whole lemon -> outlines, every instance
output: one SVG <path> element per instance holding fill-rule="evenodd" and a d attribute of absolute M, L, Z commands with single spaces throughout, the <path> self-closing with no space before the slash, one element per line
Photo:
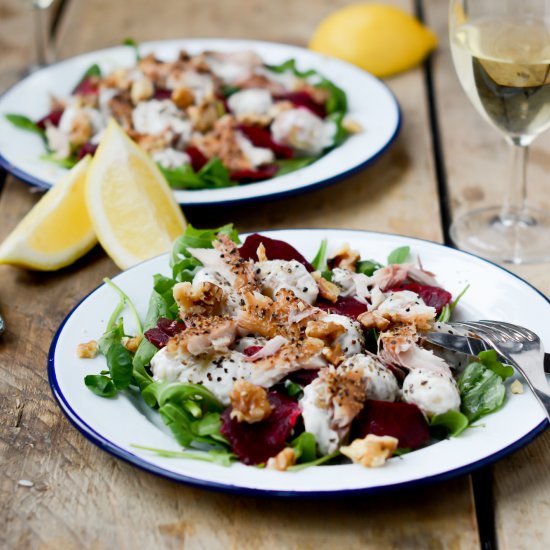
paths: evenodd
<path fill-rule="evenodd" d="M 323 19 L 316 29 L 309 44 L 309 48 L 320 53 L 333 56 L 350 62 L 380 77 L 386 77 L 411 68 L 423 60 L 427 54 L 437 46 L 437 38 L 435 34 L 416 19 L 397 7 L 381 4 L 361 3 L 351 5 L 336 11 Z"/>

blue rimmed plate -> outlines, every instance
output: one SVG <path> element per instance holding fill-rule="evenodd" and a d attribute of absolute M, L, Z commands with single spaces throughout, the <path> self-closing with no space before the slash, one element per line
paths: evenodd
<path fill-rule="evenodd" d="M 112 290 L 103 284 L 85 298 L 65 319 L 53 340 L 49 356 L 49 378 L 53 393 L 62 409 L 78 430 L 102 449 L 145 470 L 174 480 L 208 488 L 244 494 L 302 497 L 323 496 L 331 497 L 359 493 L 370 493 L 436 481 L 468 472 L 499 459 L 524 445 L 544 430 L 548 423 L 540 406 L 527 387 L 522 395 L 509 395 L 503 408 L 457 438 L 446 440 L 390 461 L 382 468 L 368 469 L 355 465 L 322 466 L 297 472 L 280 472 L 234 464 L 229 469 L 214 464 L 185 459 L 164 458 L 132 447 L 138 445 L 173 450 L 181 450 L 154 412 L 129 395 L 120 395 L 113 400 L 96 397 L 84 386 L 83 377 L 105 369 L 104 358 L 78 359 L 75 353 L 77 345 L 101 335 L 117 300 Z M 421 257 L 424 266 L 435 273 L 442 284 L 455 295 L 469 282 L 471 287 L 460 302 L 456 317 L 464 319 L 490 318 L 501 319 L 529 327 L 540 335 L 546 347 L 550 350 L 550 303 L 541 293 L 519 278 L 498 266 L 469 254 L 429 242 L 400 236 L 358 231 L 320 230 L 283 230 L 264 234 L 290 242 L 307 258 L 313 257 L 321 240 L 326 237 L 334 249 L 346 241 L 365 257 L 384 260 L 390 250 L 408 244 L 413 254 Z M 169 274 L 168 259 L 164 254 L 119 274 L 114 280 L 133 300 L 141 316 L 145 315 L 153 273 Z M 132 320 L 129 314 L 124 321 L 128 331 L 132 331 Z"/>
<path fill-rule="evenodd" d="M 174 195 L 181 205 L 209 205 L 270 199 L 298 193 L 335 182 L 363 168 L 381 155 L 396 138 L 400 127 L 400 110 L 397 101 L 387 86 L 373 76 L 350 64 L 294 46 L 257 41 L 218 39 L 188 39 L 144 43 L 139 48 L 143 55 L 153 51 L 161 59 L 174 59 L 182 48 L 194 54 L 206 50 L 229 51 L 254 50 L 268 64 L 277 64 L 294 57 L 300 70 L 315 69 L 344 89 L 348 97 L 350 119 L 361 125 L 362 131 L 349 137 L 344 143 L 311 165 L 286 175 L 262 182 L 227 188 L 191 191 L 176 190 Z M 68 96 L 82 75 L 92 64 L 97 63 L 104 73 L 119 67 L 127 67 L 135 64 L 135 56 L 131 48 L 120 46 L 77 56 L 55 64 L 34 73 L 15 85 L 0 98 L 0 165 L 20 179 L 36 186 L 47 188 L 59 181 L 67 171 L 39 158 L 45 151 L 41 139 L 37 136 L 13 127 L 3 116 L 9 113 L 22 114 L 36 121 L 49 112 L 50 93 L 61 97 Z"/>

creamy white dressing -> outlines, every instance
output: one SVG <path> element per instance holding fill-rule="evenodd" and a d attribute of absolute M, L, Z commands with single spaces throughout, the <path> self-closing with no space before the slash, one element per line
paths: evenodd
<path fill-rule="evenodd" d="M 265 148 L 257 147 L 240 132 L 236 130 L 235 135 L 238 145 L 253 167 L 257 167 L 261 165 L 272 163 L 275 159 L 275 155 L 271 149 Z"/>
<path fill-rule="evenodd" d="M 190 163 L 190 159 L 189 155 L 184 152 L 176 150 L 172 148 L 168 148 L 153 152 L 151 156 L 152 156 L 153 160 L 159 164 L 166 169 L 174 169 L 186 165 Z"/>
<path fill-rule="evenodd" d="M 234 93 L 228 98 L 227 103 L 233 114 L 237 116 L 241 116 L 249 114 L 267 114 L 273 105 L 273 101 L 270 91 L 263 89 L 251 88 Z"/>
<path fill-rule="evenodd" d="M 262 291 L 266 294 L 273 297 L 282 289 L 287 289 L 293 291 L 295 295 L 311 305 L 316 301 L 318 293 L 318 287 L 316 282 L 303 264 L 295 260 L 290 261 L 280 260 L 269 260 L 262 262 L 256 262 L 254 267 L 256 279 L 262 284 Z"/>

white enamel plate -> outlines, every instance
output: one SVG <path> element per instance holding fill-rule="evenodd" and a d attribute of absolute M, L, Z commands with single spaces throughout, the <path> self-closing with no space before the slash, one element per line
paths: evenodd
<path fill-rule="evenodd" d="M 133 444 L 169 450 L 182 450 L 159 420 L 147 407 L 122 394 L 112 399 L 99 398 L 84 386 L 83 377 L 88 374 L 95 374 L 106 367 L 104 358 L 78 359 L 75 352 L 77 344 L 100 337 L 118 300 L 112 289 L 102 285 L 85 298 L 66 318 L 54 338 L 49 355 L 49 379 L 54 394 L 64 412 L 79 431 L 102 449 L 145 470 L 168 478 L 202 487 L 238 493 L 296 497 L 329 496 L 357 493 L 368 493 L 435 481 L 465 473 L 499 459 L 524 445 L 545 429 L 547 422 L 540 406 L 526 386 L 524 394 L 512 395 L 508 389 L 506 402 L 499 411 L 482 419 L 475 429 L 469 429 L 459 437 L 443 441 L 404 456 L 392 459 L 382 468 L 369 469 L 353 464 L 315 467 L 296 472 L 280 472 L 235 464 L 228 468 L 214 464 L 187 459 L 164 458 L 133 448 Z M 393 235 L 343 230 L 282 230 L 265 234 L 292 243 L 307 258 L 313 258 L 322 238 L 327 238 L 333 250 L 346 241 L 364 257 L 384 261 L 390 251 L 399 246 L 410 245 L 412 253 L 420 257 L 424 266 L 437 275 L 439 281 L 455 296 L 470 282 L 470 287 L 455 312 L 460 319 L 500 319 L 526 326 L 538 333 L 546 346 L 550 350 L 550 303 L 542 294 L 525 282 L 500 267 L 466 253 L 425 241 Z M 169 274 L 168 257 L 164 255 L 141 264 L 117 276 L 114 280 L 133 300 L 140 315 L 144 318 L 154 273 Z M 131 315 L 124 319 L 128 330 L 132 329 Z"/>
<path fill-rule="evenodd" d="M 347 93 L 349 105 L 348 117 L 361 126 L 362 132 L 351 136 L 341 145 L 311 165 L 286 175 L 262 182 L 222 189 L 187 191 L 174 191 L 179 204 L 194 205 L 214 204 L 265 199 L 297 193 L 315 187 L 332 183 L 364 167 L 385 151 L 397 136 L 400 125 L 400 112 L 398 104 L 390 90 L 378 79 L 350 64 L 296 47 L 280 44 L 254 41 L 211 39 L 194 39 L 143 43 L 139 48 L 142 54 L 153 52 L 161 59 L 174 59 L 182 48 L 194 54 L 206 50 L 229 51 L 254 50 L 267 64 L 278 64 L 294 57 L 300 70 L 314 69 L 333 81 Z M 11 113 L 21 114 L 37 121 L 49 112 L 50 94 L 62 97 L 68 96 L 85 71 L 95 62 L 101 67 L 103 74 L 116 68 L 132 66 L 135 62 L 134 51 L 125 45 L 89 53 L 68 59 L 32 74 L 14 86 L 0 98 L 0 165 L 20 179 L 34 185 L 47 188 L 59 181 L 66 170 L 39 158 L 45 151 L 41 137 L 12 126 L 3 115 Z"/>

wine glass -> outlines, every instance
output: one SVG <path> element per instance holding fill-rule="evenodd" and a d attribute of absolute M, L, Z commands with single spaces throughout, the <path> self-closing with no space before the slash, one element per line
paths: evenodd
<path fill-rule="evenodd" d="M 54 61 L 54 55 L 50 35 L 48 15 L 48 10 L 53 2 L 53 0 L 26 0 L 26 2 L 31 4 L 33 13 L 34 48 L 35 52 L 34 63 L 31 64 L 28 70 L 29 73 L 39 69 L 49 64 Z"/>
<path fill-rule="evenodd" d="M 502 206 L 486 208 L 470 212 L 455 220 L 451 226 L 451 236 L 456 245 L 463 249 L 497 261 L 519 264 L 546 260 L 550 259 L 550 212 L 527 205 L 526 166 L 529 146 L 536 136 L 550 127 L 550 0 L 450 0 L 449 19 L 450 45 L 455 68 L 462 86 L 473 105 L 488 122 L 502 132 L 512 151 L 512 165 L 507 192 Z"/>

